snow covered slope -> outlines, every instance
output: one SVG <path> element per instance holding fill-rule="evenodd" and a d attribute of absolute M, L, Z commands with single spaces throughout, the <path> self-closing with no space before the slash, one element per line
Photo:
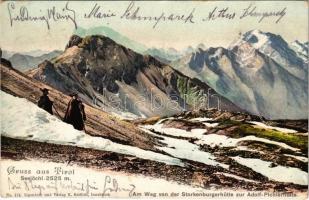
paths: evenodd
<path fill-rule="evenodd" d="M 13 138 L 43 142 L 66 145 L 72 145 L 81 147 L 114 152 L 130 155 L 146 159 L 148 159 L 173 165 L 183 165 L 179 159 L 157 153 L 150 151 L 143 150 L 139 148 L 126 145 L 119 144 L 100 137 L 95 137 L 85 134 L 84 132 L 75 130 L 72 126 L 61 121 L 59 119 L 43 110 L 25 99 L 15 97 L 4 92 L 0 91 L 1 106 L 0 115 L 5 116 L 1 121 L 1 135 Z"/>
<path fill-rule="evenodd" d="M 78 147 L 103 151 L 114 152 L 118 154 L 129 155 L 139 158 L 165 164 L 178 169 L 187 169 L 197 165 L 199 170 L 206 170 L 207 175 L 209 176 L 216 172 L 222 175 L 224 181 L 230 176 L 240 184 L 245 180 L 249 180 L 244 184 L 253 184 L 270 183 L 274 185 L 283 183 L 289 185 L 293 184 L 302 185 L 307 185 L 305 166 L 307 165 L 304 155 L 303 149 L 296 148 L 294 143 L 286 143 L 287 141 L 278 141 L 256 136 L 240 136 L 240 138 L 233 138 L 232 135 L 225 132 L 232 129 L 228 128 L 221 132 L 222 135 L 213 131 L 222 129 L 229 124 L 225 121 L 218 121 L 210 117 L 202 118 L 188 118 L 184 117 L 180 119 L 174 117 L 162 119 L 154 124 L 144 125 L 139 127 L 147 134 L 156 140 L 156 145 L 153 151 L 147 150 L 132 146 L 120 144 L 104 138 L 91 136 L 81 131 L 74 130 L 72 126 L 65 123 L 56 118 L 25 99 L 15 97 L 0 90 L 1 109 L 0 116 L 6 116 L 1 119 L 1 136 L 22 140 L 32 141 Z M 258 126 L 256 130 L 261 129 L 265 131 L 265 127 L 260 124 L 244 124 L 249 127 Z M 282 177 L 275 177 L 276 173 L 283 173 L 289 175 Z M 290 130 L 288 133 L 283 132 L 283 134 L 297 134 L 298 132 Z M 258 149 L 252 149 L 251 144 L 257 145 Z M 275 134 L 282 134 L 282 133 L 276 130 Z M 182 129 L 181 124 L 187 127 Z M 288 135 L 287 139 L 294 136 Z M 256 159 L 250 160 L 251 156 Z M 267 128 L 276 128 L 269 126 Z"/>

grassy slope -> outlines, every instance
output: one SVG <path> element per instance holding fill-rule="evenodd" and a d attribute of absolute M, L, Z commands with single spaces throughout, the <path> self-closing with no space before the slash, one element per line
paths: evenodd
<path fill-rule="evenodd" d="M 233 126 L 237 126 L 235 127 L 237 128 L 233 129 L 233 133 L 234 137 L 242 137 L 250 135 L 255 135 L 253 136 L 269 139 L 274 141 L 281 142 L 285 143 L 293 147 L 301 149 L 302 152 L 307 152 L 308 146 L 308 140 L 307 136 L 294 134 L 295 133 L 286 133 L 282 132 L 272 129 L 266 129 L 254 127 L 251 125 L 247 123 L 237 121 L 229 120 L 225 120 L 221 122 L 220 122 L 219 126 L 215 128 L 218 129 L 226 129 Z"/>

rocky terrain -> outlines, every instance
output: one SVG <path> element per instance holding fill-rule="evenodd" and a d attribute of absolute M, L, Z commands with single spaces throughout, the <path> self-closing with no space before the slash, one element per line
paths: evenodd
<path fill-rule="evenodd" d="M 124 112 L 130 113 L 140 117 L 144 117 L 163 115 L 171 115 L 187 109 L 197 109 L 201 107 L 219 107 L 224 110 L 239 111 L 244 111 L 232 103 L 232 102 L 220 95 L 206 84 L 196 79 L 192 79 L 177 71 L 165 64 L 148 55 L 144 56 L 116 43 L 109 38 L 101 35 L 87 36 L 83 38 L 73 34 L 67 45 L 65 52 L 56 58 L 50 61 L 45 61 L 36 68 L 28 73 L 30 77 L 50 85 L 51 86 L 66 94 L 73 92 L 77 92 L 87 102 L 102 108 L 109 112 L 118 113 L 122 114 Z"/>
<path fill-rule="evenodd" d="M 158 148 L 172 155 L 186 159 L 192 159 L 198 162 L 212 165 L 220 168 L 226 169 L 225 173 L 236 175 L 251 181 L 273 180 L 286 182 L 283 179 L 300 175 L 302 178 L 298 177 L 306 183 L 306 176 L 308 168 L 308 143 L 307 139 L 308 135 L 308 124 L 306 120 L 300 121 L 268 121 L 256 116 L 237 113 L 224 112 L 215 110 L 206 110 L 195 112 L 186 112 L 169 118 L 135 121 L 143 130 L 147 130 L 149 134 L 157 137 L 162 143 L 167 145 Z M 279 174 L 286 174 L 282 176 Z"/>

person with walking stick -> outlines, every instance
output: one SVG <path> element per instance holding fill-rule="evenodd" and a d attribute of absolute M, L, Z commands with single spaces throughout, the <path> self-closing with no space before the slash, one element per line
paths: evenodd
<path fill-rule="evenodd" d="M 74 93 L 70 95 L 72 97 L 68 104 L 68 105 L 64 118 L 64 122 L 73 125 L 74 128 L 78 130 L 85 130 L 84 122 L 86 119 L 86 115 L 84 110 L 84 106 L 82 102 L 78 97 L 78 93 Z"/>

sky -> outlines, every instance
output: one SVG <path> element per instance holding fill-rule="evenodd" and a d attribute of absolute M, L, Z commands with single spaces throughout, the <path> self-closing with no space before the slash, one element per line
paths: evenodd
<path fill-rule="evenodd" d="M 124 13 L 131 2 L 127 1 L 106 2 L 102 1 L 95 2 L 93 1 L 84 2 L 78 1 L 69 2 L 68 8 L 75 11 L 77 25 L 84 28 L 88 28 L 98 26 L 107 26 L 137 42 L 145 45 L 148 47 L 167 48 L 172 47 L 179 50 L 185 48 L 190 45 L 195 46 L 203 42 L 206 47 L 227 46 L 238 37 L 239 33 L 244 33 L 250 30 L 256 29 L 281 35 L 286 41 L 291 42 L 297 39 L 302 42 L 308 41 L 308 5 L 307 1 L 258 1 L 254 2 L 244 1 L 204 1 L 188 2 L 178 1 L 166 2 L 162 1 L 158 2 L 135 2 L 133 9 L 140 6 L 139 15 L 144 16 L 159 16 L 164 12 L 167 16 L 172 13 L 177 14 L 183 14 L 187 16 L 193 11 L 194 18 L 192 23 L 161 21 L 153 28 L 154 21 L 141 21 L 122 19 L 120 18 Z M 12 27 L 10 21 L 10 13 L 13 18 L 19 15 L 20 8 L 23 6 L 27 9 L 29 16 L 46 16 L 47 9 L 55 6 L 56 10 L 60 10 L 65 7 L 67 2 L 63 1 L 20 1 L 18 2 L 0 2 L 0 47 L 3 49 L 18 52 L 24 52 L 38 49 L 45 50 L 63 49 L 74 31 L 74 24 L 71 20 L 58 22 L 50 21 L 50 29 L 48 29 L 45 21 L 38 21 L 34 22 L 24 21 L 13 21 Z M 260 17 L 247 17 L 240 20 L 239 18 L 250 4 L 252 4 L 251 8 L 256 6 L 256 12 L 276 12 L 284 10 L 285 14 L 278 23 L 275 23 L 279 16 L 268 17 L 263 19 L 259 24 Z M 89 13 L 96 3 L 100 6 L 100 11 L 107 13 L 115 13 L 115 17 L 99 19 L 85 19 L 84 14 Z M 230 14 L 236 13 L 234 19 L 219 18 L 203 21 L 217 6 L 215 15 L 218 16 L 218 11 L 222 9 L 228 8 L 227 12 Z M 73 14 L 69 10 L 61 13 Z"/>

